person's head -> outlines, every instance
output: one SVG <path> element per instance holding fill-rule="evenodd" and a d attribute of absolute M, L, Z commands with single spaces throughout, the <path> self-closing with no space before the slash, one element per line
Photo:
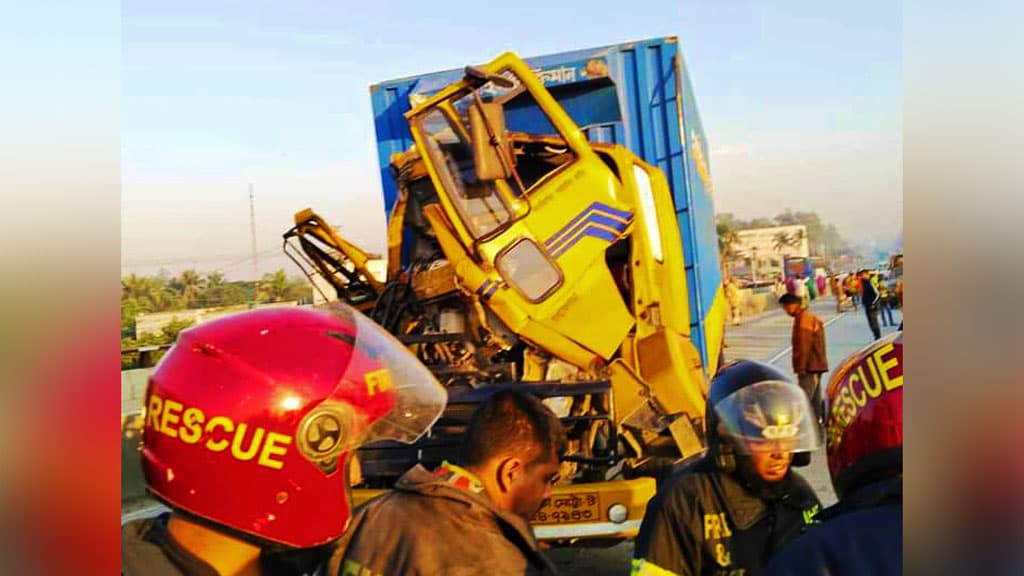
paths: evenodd
<path fill-rule="evenodd" d="M 802 301 L 798 296 L 788 293 L 783 295 L 779 299 L 779 304 L 786 313 L 791 316 L 795 316 L 802 310 Z"/>
<path fill-rule="evenodd" d="M 764 483 L 773 483 L 784 479 L 794 461 L 794 454 L 810 453 L 820 445 L 820 432 L 811 406 L 804 391 L 777 368 L 757 361 L 741 360 L 727 365 L 720 370 L 712 382 L 709 392 L 707 414 L 709 451 L 719 468 L 727 472 L 737 471 L 749 478 L 755 478 Z"/>
<path fill-rule="evenodd" d="M 826 447 L 830 473 L 837 496 L 841 499 L 851 491 L 865 484 L 891 477 L 898 477 L 902 472 L 902 441 L 903 343 L 902 332 L 897 332 L 875 342 L 844 360 L 831 377 L 827 390 L 829 411 L 826 428 Z"/>
<path fill-rule="evenodd" d="M 478 407 L 472 418 L 464 437 L 460 464 L 475 473 L 484 485 L 488 494 L 499 508 L 513 513 L 528 520 L 535 514 L 557 480 L 560 461 L 567 444 L 564 428 L 556 415 L 536 397 L 523 391 L 505 390 L 495 394 Z"/>
<path fill-rule="evenodd" d="M 324 309 L 284 308 L 249 311 L 202 324 L 184 331 L 150 377 L 146 396 L 142 459 L 147 488 L 178 516 L 199 522 L 205 527 L 267 549 L 304 549 L 320 546 L 342 536 L 350 516 L 346 463 L 350 452 L 363 443 L 383 439 L 412 442 L 436 421 L 446 404 L 446 391 L 409 351 L 377 325 L 348 306 L 337 304 Z"/>

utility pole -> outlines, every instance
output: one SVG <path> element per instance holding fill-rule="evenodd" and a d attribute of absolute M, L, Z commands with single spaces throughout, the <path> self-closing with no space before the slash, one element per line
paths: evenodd
<path fill-rule="evenodd" d="M 253 276 L 254 282 L 258 282 L 259 278 L 258 269 L 258 260 L 256 240 L 255 215 L 253 185 L 250 183 L 248 188 L 249 194 L 250 213 L 251 235 L 251 245 L 253 268 Z"/>

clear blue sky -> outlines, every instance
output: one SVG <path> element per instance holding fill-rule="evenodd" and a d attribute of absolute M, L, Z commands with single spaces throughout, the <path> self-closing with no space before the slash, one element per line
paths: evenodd
<path fill-rule="evenodd" d="M 297 210 L 311 205 L 355 240 L 377 251 L 385 245 L 368 85 L 382 80 L 483 62 L 508 49 L 530 56 L 666 35 L 677 35 L 689 66 L 708 140 L 718 209 L 744 217 L 771 216 L 785 208 L 816 210 L 850 239 L 890 241 L 902 230 L 901 155 L 902 151 L 901 4 L 892 2 L 784 2 L 712 1 L 557 2 L 525 0 L 511 4 L 454 1 L 442 4 L 405 1 L 343 2 L 198 1 L 144 2 L 129 0 L 123 4 L 122 137 L 122 266 L 125 272 L 218 268 L 234 279 L 251 276 L 247 183 L 255 185 L 260 272 L 282 267 L 296 271 L 280 254 L 280 236 Z"/>

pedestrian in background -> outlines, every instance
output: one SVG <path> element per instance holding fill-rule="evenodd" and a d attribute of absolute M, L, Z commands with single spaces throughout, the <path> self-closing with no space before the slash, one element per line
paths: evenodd
<path fill-rule="evenodd" d="M 734 278 L 730 278 L 726 281 L 725 288 L 725 295 L 731 311 L 732 325 L 739 325 L 741 322 L 741 301 L 739 289 Z"/>
<path fill-rule="evenodd" d="M 857 285 L 855 274 L 851 273 L 847 274 L 844 278 L 843 284 L 845 293 L 852 303 L 854 311 L 856 312 L 858 308 L 859 291 Z"/>
<path fill-rule="evenodd" d="M 896 323 L 894 322 L 892 310 L 893 304 L 893 298 L 886 282 L 879 282 L 879 302 L 880 314 L 882 322 L 882 326 L 890 326 L 895 327 Z"/>
<path fill-rule="evenodd" d="M 792 294 L 800 299 L 802 306 L 806 307 L 809 302 L 808 290 L 806 282 L 803 276 L 798 275 L 794 281 L 794 290 L 790 293 Z"/>
<path fill-rule="evenodd" d="M 778 301 L 785 312 L 794 319 L 791 340 L 793 370 L 800 386 L 804 390 L 814 409 L 820 423 L 823 413 L 821 401 L 820 376 L 828 370 L 824 324 L 816 315 L 802 306 L 799 299 L 791 295 L 784 295 Z"/>
<path fill-rule="evenodd" d="M 844 297 L 844 293 L 841 288 L 839 280 L 836 275 L 829 276 L 829 289 L 836 301 L 836 311 L 837 313 L 841 312 Z"/>
<path fill-rule="evenodd" d="M 868 270 L 860 270 L 859 275 L 861 290 L 861 299 L 874 340 L 880 339 L 881 335 L 878 318 L 879 310 L 879 295 L 877 287 Z"/>
<path fill-rule="evenodd" d="M 806 287 L 809 301 L 815 301 L 819 293 L 818 292 L 815 279 L 812 277 L 807 277 L 805 280 Z"/>

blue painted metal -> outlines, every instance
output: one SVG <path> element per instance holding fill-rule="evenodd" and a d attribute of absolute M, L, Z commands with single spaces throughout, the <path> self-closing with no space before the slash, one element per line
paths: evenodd
<path fill-rule="evenodd" d="M 703 324 L 721 284 L 707 144 L 690 81 L 676 37 L 665 37 L 526 59 L 552 93 L 592 142 L 623 144 L 647 162 L 662 169 L 672 189 L 682 239 L 690 301 L 691 337 L 708 364 Z M 403 114 L 411 108 L 410 99 L 428 96 L 462 77 L 462 68 L 383 82 L 370 87 L 375 120 L 379 162 L 384 189 L 385 209 L 389 212 L 397 197 L 397 187 L 388 170 L 390 156 L 413 145 Z M 512 101 L 506 109 L 506 125 L 509 130 L 539 133 L 554 132 L 541 112 L 532 107 L 517 108 Z"/>

